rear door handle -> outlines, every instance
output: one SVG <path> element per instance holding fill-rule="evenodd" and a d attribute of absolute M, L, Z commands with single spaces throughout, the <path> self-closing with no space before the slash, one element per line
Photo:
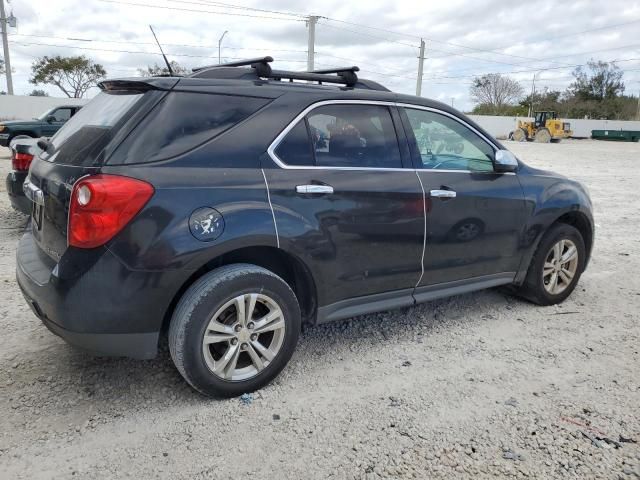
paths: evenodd
<path fill-rule="evenodd" d="M 333 187 L 328 185 L 323 185 L 312 184 L 308 185 L 300 185 L 296 186 L 296 192 L 303 194 L 332 194 L 334 191 Z"/>
<path fill-rule="evenodd" d="M 445 198 L 456 198 L 456 192 L 451 190 L 431 190 L 430 192 L 430 196 L 432 197 Z"/>

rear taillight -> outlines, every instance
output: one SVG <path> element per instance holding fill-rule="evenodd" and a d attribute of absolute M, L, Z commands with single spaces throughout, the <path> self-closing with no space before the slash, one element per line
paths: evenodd
<path fill-rule="evenodd" d="M 81 248 L 94 248 L 104 244 L 114 237 L 137 214 L 153 195 L 154 189 L 149 183 L 128 177 L 104 174 L 100 174 L 82 179 L 75 184 L 70 201 L 68 239 L 69 245 Z"/>
<path fill-rule="evenodd" d="M 18 171 L 27 171 L 29 168 L 34 156 L 30 154 L 26 153 L 21 153 L 13 152 L 12 157 L 12 166 L 13 170 Z"/>

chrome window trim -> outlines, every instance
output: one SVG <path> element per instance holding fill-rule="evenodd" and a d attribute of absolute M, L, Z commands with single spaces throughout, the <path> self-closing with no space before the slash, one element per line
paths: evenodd
<path fill-rule="evenodd" d="M 281 169 L 290 170 L 322 170 L 365 171 L 420 171 L 452 173 L 496 174 L 498 172 L 482 172 L 467 170 L 439 169 L 418 169 L 412 168 L 358 167 L 320 166 L 308 166 L 288 165 L 276 155 L 275 151 L 284 138 L 308 113 L 321 106 L 338 104 L 347 105 L 351 104 L 356 105 L 378 105 L 390 107 L 407 108 L 429 111 L 447 116 L 473 131 L 492 147 L 495 151 L 500 149 L 496 144 L 471 125 L 454 115 L 436 108 L 405 103 L 401 103 L 390 101 L 366 100 L 341 100 L 326 100 L 317 102 L 308 106 L 291 121 L 278 135 L 272 142 L 267 149 L 267 153 L 271 158 Z M 515 175 L 515 172 L 506 172 L 501 175 Z"/>
<path fill-rule="evenodd" d="M 395 106 L 401 108 L 408 108 L 420 110 L 428 111 L 446 116 L 451 118 L 472 131 L 481 138 L 493 148 L 495 155 L 495 151 L 500 150 L 499 146 L 495 144 L 492 140 L 487 137 L 471 125 L 466 122 L 458 117 L 457 116 L 436 108 L 417 105 L 402 103 L 396 103 Z M 428 170 L 427 168 L 422 170 Z"/>

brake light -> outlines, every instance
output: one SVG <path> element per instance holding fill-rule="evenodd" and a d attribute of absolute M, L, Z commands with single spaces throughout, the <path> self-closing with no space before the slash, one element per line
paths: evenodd
<path fill-rule="evenodd" d="M 18 171 L 27 171 L 29 168 L 34 156 L 30 154 L 26 153 L 21 153 L 13 152 L 12 157 L 12 166 L 13 170 Z"/>
<path fill-rule="evenodd" d="M 146 182 L 128 177 L 104 174 L 99 174 L 81 180 L 76 183 L 73 189 L 70 203 L 69 216 L 68 241 L 69 245 L 81 248 L 95 248 L 106 243 L 125 227 L 150 199 L 154 192 L 153 186 Z"/>

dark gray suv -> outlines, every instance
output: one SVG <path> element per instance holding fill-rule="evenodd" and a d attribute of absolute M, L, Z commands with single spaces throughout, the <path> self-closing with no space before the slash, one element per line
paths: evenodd
<path fill-rule="evenodd" d="M 50 140 L 38 142 L 42 152 L 33 159 L 24 187 L 32 209 L 32 222 L 18 246 L 17 279 L 26 299 L 45 326 L 69 342 L 100 354 L 149 358 L 155 355 L 160 334 L 168 332 L 170 353 L 179 371 L 195 389 L 207 395 L 233 396 L 262 387 L 279 374 L 294 352 L 302 323 L 320 323 L 497 286 L 511 286 L 514 292 L 542 306 L 561 302 L 573 291 L 589 260 L 595 230 L 587 191 L 575 181 L 525 165 L 473 121 L 444 104 L 422 98 L 392 93 L 379 84 L 357 78 L 357 67 L 319 72 L 292 72 L 271 69 L 271 57 L 200 69 L 188 77 L 111 80 L 100 83 L 102 91 Z"/>

